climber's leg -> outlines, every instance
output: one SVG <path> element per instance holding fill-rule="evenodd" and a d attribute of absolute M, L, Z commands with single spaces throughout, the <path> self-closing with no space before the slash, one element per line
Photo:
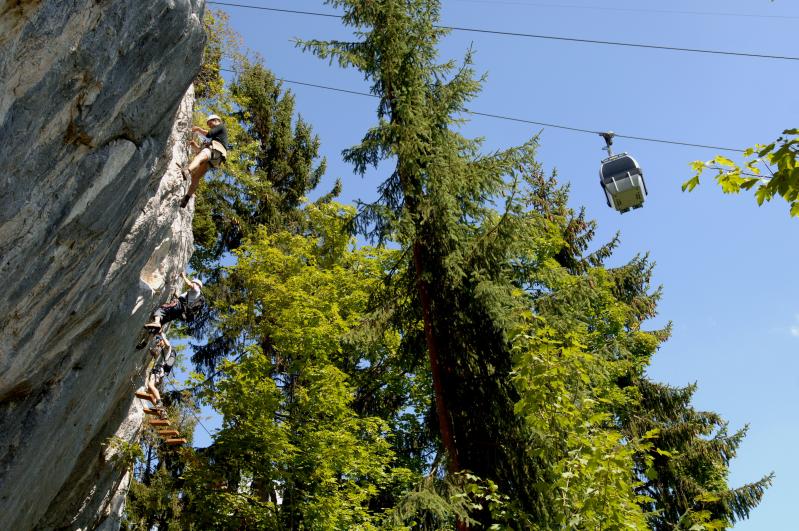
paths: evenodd
<path fill-rule="evenodd" d="M 210 148 L 206 147 L 199 152 L 193 159 L 189 165 L 188 170 L 193 176 L 198 167 L 200 167 L 203 163 L 207 163 L 210 159 L 212 154 Z"/>
<path fill-rule="evenodd" d="M 192 140 L 191 146 L 197 153 L 191 161 L 188 166 L 182 165 L 180 167 L 180 171 L 183 175 L 183 180 L 188 181 L 195 174 L 197 170 L 203 163 L 207 163 L 211 156 L 211 150 L 208 148 L 200 149 L 200 145 Z"/>
<path fill-rule="evenodd" d="M 183 168 L 184 178 L 186 178 L 188 173 L 191 180 L 189 187 L 181 202 L 181 207 L 185 208 L 187 205 L 189 200 L 194 194 L 198 186 L 200 181 L 209 168 L 209 162 L 211 158 L 211 152 L 210 148 L 204 148 L 192 161 L 187 170 Z"/>
<path fill-rule="evenodd" d="M 209 168 L 209 165 L 207 161 L 202 161 L 198 167 L 191 171 L 191 182 L 188 190 L 186 195 L 191 197 L 194 193 L 198 186 L 200 181 Z"/>
<path fill-rule="evenodd" d="M 158 380 L 158 377 L 156 373 L 156 369 L 153 370 L 148 377 L 147 382 L 147 389 L 152 397 L 154 397 L 156 401 L 155 403 L 156 407 L 162 407 L 161 397 L 156 384 Z"/>
<path fill-rule="evenodd" d="M 154 315 L 153 321 L 144 325 L 145 328 L 149 328 L 153 329 L 157 331 L 161 329 L 162 324 L 162 320 L 164 313 L 162 309 L 164 307 L 160 307 L 154 312 L 153 317 Z"/>
<path fill-rule="evenodd" d="M 175 300 L 175 301 L 162 305 L 153 313 L 154 318 L 152 322 L 145 324 L 145 328 L 151 328 L 157 330 L 161 329 L 162 325 L 175 319 L 183 312 L 179 307 L 179 301 Z M 177 313 L 174 311 L 177 306 Z"/>
<path fill-rule="evenodd" d="M 147 380 L 147 389 L 154 400 L 154 405 L 158 413 L 160 419 L 167 419 L 168 415 L 158 388 L 163 380 L 164 374 L 163 365 L 158 365 L 153 368 Z"/>
<path fill-rule="evenodd" d="M 175 320 L 182 318 L 184 310 L 180 300 L 176 300 L 166 305 L 162 306 L 163 310 L 161 320 L 162 325 L 164 325 Z"/>

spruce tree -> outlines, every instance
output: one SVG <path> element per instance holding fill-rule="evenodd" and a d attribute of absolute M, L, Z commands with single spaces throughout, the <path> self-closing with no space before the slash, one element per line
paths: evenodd
<path fill-rule="evenodd" d="M 626 265 L 608 270 L 607 280 L 592 279 L 588 285 L 575 281 L 569 290 L 545 290 L 537 298 L 538 312 L 565 330 L 573 330 L 582 324 L 596 336 L 588 348 L 605 358 L 622 361 L 621 371 L 614 377 L 619 388 L 628 390 L 629 398 L 613 407 L 614 422 L 627 440 L 636 441 L 646 437 L 650 443 L 637 446 L 633 456 L 636 476 L 640 481 L 636 489 L 651 529 L 661 530 L 701 528 L 706 529 L 723 529 L 748 516 L 761 500 L 765 490 L 771 483 L 771 475 L 737 488 L 728 487 L 729 464 L 746 433 L 746 428 L 729 435 L 726 422 L 718 413 L 697 411 L 690 403 L 697 386 L 675 387 L 651 381 L 643 371 L 659 347 L 670 336 L 670 326 L 660 330 L 646 331 L 642 329 L 645 321 L 656 316 L 660 289 L 651 291 L 652 265 L 646 257 L 637 257 Z M 591 277 L 604 270 L 604 265 L 618 242 L 618 237 L 584 257 L 595 233 L 595 222 L 586 222 L 583 211 L 575 214 L 567 207 L 565 189 L 558 186 L 556 180 L 539 178 L 537 182 L 538 198 L 533 207 L 547 217 L 560 219 L 566 241 L 555 259 L 574 277 Z"/>
<path fill-rule="evenodd" d="M 693 526 L 713 524 L 719 528 L 731 527 L 736 521 L 748 518 L 751 512 L 760 502 L 772 479 L 771 475 L 737 488 L 730 488 L 727 483 L 729 465 L 746 433 L 745 427 L 730 435 L 726 422 L 716 413 L 695 410 L 689 403 L 697 386 L 673 387 L 642 379 L 639 385 L 642 397 L 640 405 L 631 411 L 625 426 L 629 433 L 657 430 L 655 443 L 646 456 L 639 456 L 637 460 L 638 472 L 643 482 L 637 490 L 651 500 L 643 506 L 651 514 L 650 523 L 653 530 L 689 529 Z"/>
<path fill-rule="evenodd" d="M 343 153 L 359 174 L 387 159 L 397 162 L 391 177 L 380 186 L 381 199 L 361 212 L 361 228 L 380 241 L 391 238 L 407 251 L 406 268 L 388 281 L 404 285 L 413 301 L 408 329 L 421 322 L 434 392 L 435 420 L 450 475 L 465 469 L 495 484 L 541 527 L 549 526 L 551 502 L 541 485 L 552 481 L 552 469 L 530 443 L 532 439 L 515 407 L 520 398 L 512 379 L 514 351 L 511 343 L 525 300 L 517 292 L 509 261 L 518 253 L 539 251 L 536 237 L 546 238 L 546 229 L 532 223 L 522 227 L 507 223 L 508 216 L 496 216 L 491 200 L 513 197 L 514 177 L 533 163 L 534 143 L 491 155 L 480 155 L 480 143 L 463 137 L 453 129 L 468 100 L 480 89 L 468 57 L 456 72 L 454 63 L 436 64 L 437 44 L 445 32 L 437 28 L 439 2 L 418 0 L 350 0 L 327 2 L 344 10 L 344 23 L 354 27 L 362 40 L 355 42 L 304 42 L 305 47 L 320 56 L 361 70 L 372 85 L 372 92 L 379 97 L 378 124 L 365 135 L 361 143 Z M 484 508 L 474 515 L 482 524 L 490 524 L 493 516 Z M 510 200 L 508 207 L 522 208 Z"/>

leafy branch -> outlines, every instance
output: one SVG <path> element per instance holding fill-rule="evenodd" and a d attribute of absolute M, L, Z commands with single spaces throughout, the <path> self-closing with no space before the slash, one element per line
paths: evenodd
<path fill-rule="evenodd" d="M 719 155 L 707 162 L 695 161 L 690 165 L 696 174 L 692 178 L 683 183 L 681 190 L 691 192 L 700 182 L 700 178 L 706 170 L 716 171 L 714 178 L 725 194 L 734 194 L 754 189 L 755 197 L 759 206 L 778 195 L 790 204 L 790 216 L 799 216 L 799 168 L 797 164 L 797 154 L 799 154 L 799 129 L 790 129 L 784 131 L 782 136 L 769 145 L 758 145 L 744 151 L 744 165 L 739 165 L 727 158 Z M 758 165 L 765 161 L 771 176 L 762 175 Z M 777 170 L 772 173 L 769 165 L 776 166 Z"/>

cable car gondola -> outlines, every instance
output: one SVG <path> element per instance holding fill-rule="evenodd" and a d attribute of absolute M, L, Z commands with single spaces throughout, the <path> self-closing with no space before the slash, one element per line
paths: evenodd
<path fill-rule="evenodd" d="M 610 157 L 602 160 L 599 173 L 601 185 L 605 193 L 608 206 L 622 213 L 642 207 L 646 197 L 647 191 L 641 167 L 633 157 L 626 153 L 613 155 L 611 148 L 614 132 L 599 133 L 604 138 L 607 145 L 605 149 Z"/>

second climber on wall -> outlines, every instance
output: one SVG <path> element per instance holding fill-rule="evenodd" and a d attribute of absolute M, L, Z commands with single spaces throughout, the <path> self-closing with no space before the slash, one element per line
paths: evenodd
<path fill-rule="evenodd" d="M 228 144 L 226 127 L 218 115 L 212 114 L 207 117 L 206 122 L 208 126 L 207 130 L 197 126 L 192 127 L 192 131 L 203 135 L 207 139 L 202 146 L 192 140 L 192 145 L 197 148 L 201 148 L 188 167 L 181 167 L 184 179 L 190 180 L 189 188 L 181 201 L 180 206 L 185 208 L 198 187 L 200 181 L 210 167 L 217 168 L 226 161 Z"/>
<path fill-rule="evenodd" d="M 160 331 L 163 325 L 175 320 L 180 319 L 189 323 L 204 304 L 204 299 L 201 293 L 203 285 L 199 279 L 191 279 L 184 273 L 180 274 L 189 289 L 179 295 L 171 301 L 160 306 L 153 314 L 154 318 L 153 321 L 144 325 L 145 327 L 156 331 Z"/>

